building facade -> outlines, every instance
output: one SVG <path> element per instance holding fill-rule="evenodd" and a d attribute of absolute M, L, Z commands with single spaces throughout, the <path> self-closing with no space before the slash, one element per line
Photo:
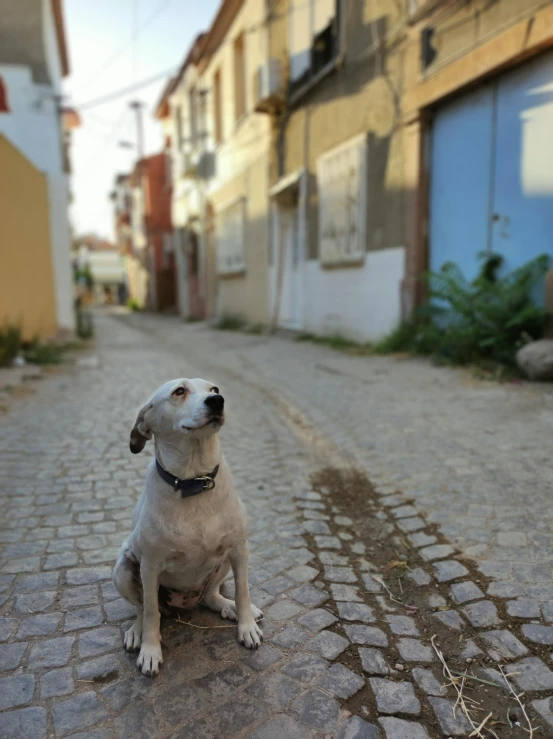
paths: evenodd
<path fill-rule="evenodd" d="M 0 112 L 0 134 L 28 160 L 33 167 L 45 177 L 48 199 L 48 245 L 52 265 L 56 331 L 72 331 L 74 327 L 73 290 L 70 261 L 70 235 L 68 217 L 69 195 L 69 171 L 66 133 L 63 128 L 64 113 L 61 107 L 61 83 L 69 68 L 61 0 L 25 0 L 15 3 L 5 0 L 0 0 L 0 78 L 2 90 Z"/>
<path fill-rule="evenodd" d="M 544 252 L 553 257 L 553 145 L 553 2 L 538 0 L 250 0 L 224 0 L 209 30 L 198 40 L 171 97 L 175 133 L 178 121 L 187 120 L 179 145 L 173 138 L 173 166 L 186 174 L 186 189 L 195 205 L 184 207 L 177 218 L 198 234 L 200 291 L 206 291 L 206 315 L 238 315 L 248 322 L 321 334 L 338 334 L 360 341 L 376 341 L 406 319 L 424 298 L 424 274 L 455 260 L 470 279 L 476 272 L 479 252 L 499 252 L 508 271 Z M 180 152 L 189 146 L 194 166 L 181 165 Z M 173 218 L 180 201 L 173 190 Z"/>

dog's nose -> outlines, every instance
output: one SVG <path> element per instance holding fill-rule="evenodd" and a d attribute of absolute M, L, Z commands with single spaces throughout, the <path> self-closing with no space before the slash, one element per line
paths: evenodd
<path fill-rule="evenodd" d="M 223 411 L 224 403 L 224 399 L 222 395 L 218 394 L 214 394 L 209 396 L 205 399 L 205 405 L 214 413 L 220 413 Z"/>

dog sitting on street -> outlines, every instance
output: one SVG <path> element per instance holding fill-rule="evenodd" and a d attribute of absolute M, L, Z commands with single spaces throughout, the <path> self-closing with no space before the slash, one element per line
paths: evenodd
<path fill-rule="evenodd" d="M 131 535 L 122 545 L 113 573 L 113 580 L 120 594 L 137 608 L 136 622 L 125 632 L 124 647 L 130 651 L 140 650 L 137 663 L 143 674 L 150 676 L 156 675 L 163 660 L 160 639 L 160 609 L 165 613 L 168 608 L 191 608 L 200 602 L 225 618 L 238 620 L 238 642 L 251 649 L 259 647 L 263 635 L 256 622 L 264 614 L 250 602 L 248 579 L 248 547 L 246 514 L 234 486 L 229 468 L 221 452 L 219 432 L 224 422 L 224 398 L 214 384 L 202 379 L 178 379 L 165 383 L 140 410 L 130 436 L 130 449 L 135 455 L 143 450 L 147 441 L 154 438 L 155 456 L 147 471 L 145 488 L 134 510 Z M 235 582 L 235 601 L 222 596 L 219 589 L 232 566 Z"/>

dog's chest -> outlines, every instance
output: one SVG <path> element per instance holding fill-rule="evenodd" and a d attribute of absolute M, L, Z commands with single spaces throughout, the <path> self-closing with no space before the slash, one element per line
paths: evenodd
<path fill-rule="evenodd" d="M 198 529 L 191 526 L 182 526 L 179 530 L 174 532 L 164 557 L 162 568 L 167 574 L 184 575 L 195 580 L 206 572 L 216 567 L 227 557 L 232 541 L 232 536 L 217 522 L 209 522 L 211 523 Z"/>

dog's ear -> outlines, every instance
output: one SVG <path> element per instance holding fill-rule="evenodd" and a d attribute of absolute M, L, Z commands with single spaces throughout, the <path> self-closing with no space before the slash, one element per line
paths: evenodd
<path fill-rule="evenodd" d="M 153 404 L 149 401 L 139 412 L 130 434 L 130 450 L 133 454 L 137 454 L 143 450 L 147 441 L 152 438 L 152 432 L 147 422 L 146 417 L 147 412 L 153 408 Z"/>

